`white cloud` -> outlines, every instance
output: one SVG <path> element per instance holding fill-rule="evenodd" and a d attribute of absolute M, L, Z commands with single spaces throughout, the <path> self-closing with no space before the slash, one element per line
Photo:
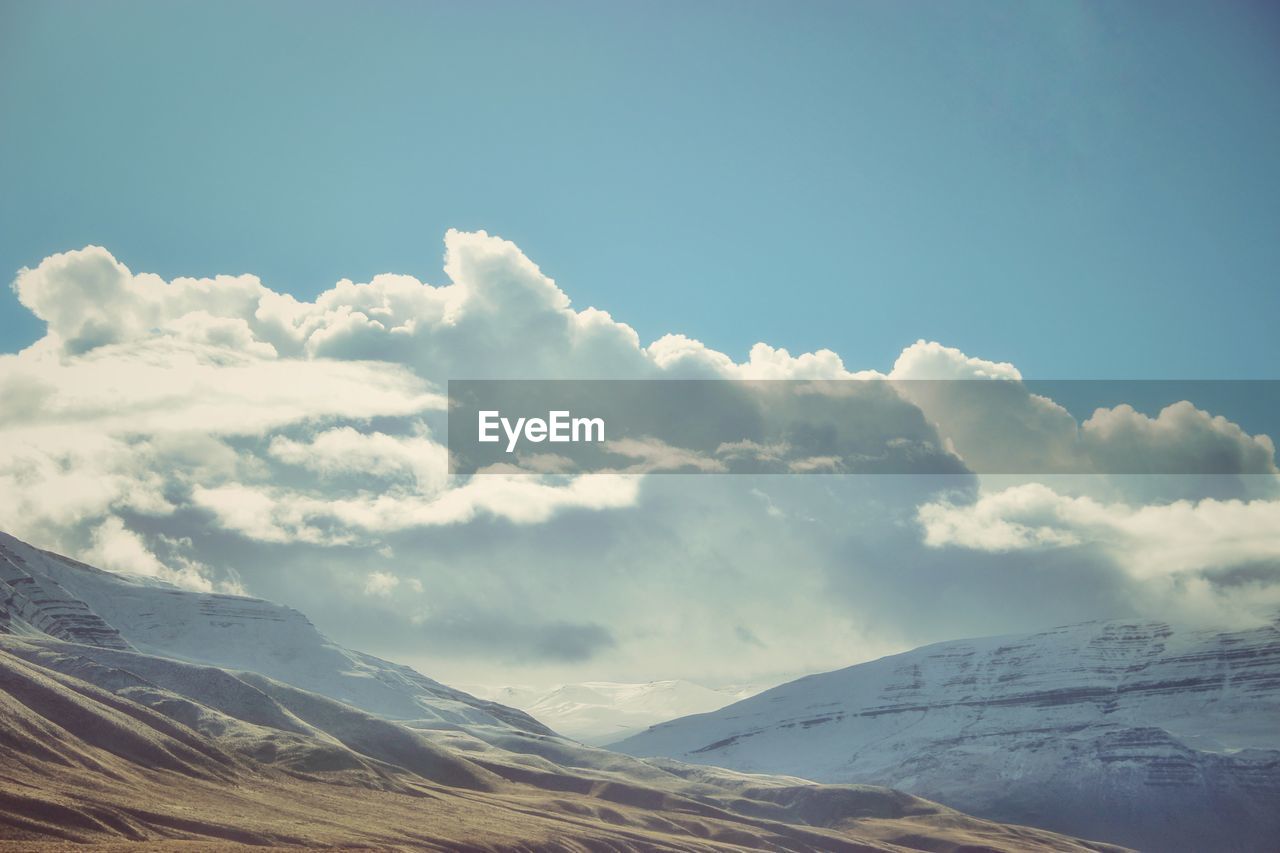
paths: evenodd
<path fill-rule="evenodd" d="M 207 344 L 154 338 L 142 341 L 101 347 L 81 356 L 61 357 L 38 351 L 0 357 L 0 389 L 21 388 L 18 405 L 6 412 L 5 428 L 41 431 L 51 428 L 88 426 L 108 434 L 151 434 L 188 431 L 221 435 L 260 435 L 291 423 L 382 416 L 405 416 L 429 410 L 444 410 L 445 398 L 402 366 L 379 363 L 265 358 Z"/>
<path fill-rule="evenodd" d="M 85 553 L 86 560 L 99 567 L 126 574 L 131 574 L 168 581 L 178 585 L 203 591 L 212 591 L 215 587 L 204 574 L 204 567 L 194 560 L 183 560 L 176 569 L 160 561 L 147 547 L 141 536 L 126 528 L 118 518 L 109 517 L 93 531 L 91 548 Z M 219 586 L 226 591 L 231 591 L 226 584 Z"/>
<path fill-rule="evenodd" d="M 410 478 L 421 493 L 436 493 L 445 487 L 447 472 L 447 448 L 424 435 L 395 436 L 377 432 L 363 433 L 349 425 L 319 432 L 302 442 L 282 436 L 273 437 L 268 449 L 269 455 L 280 462 L 303 467 L 325 476 L 356 474 L 385 478 Z"/>
<path fill-rule="evenodd" d="M 647 346 L 645 353 L 666 377 L 768 380 L 787 379 L 870 379 L 882 376 L 874 371 L 850 372 L 836 353 L 828 349 L 793 356 L 784 348 L 775 348 L 761 341 L 752 346 L 746 363 L 736 363 L 726 354 L 712 350 L 702 343 L 681 334 L 668 334 Z"/>
<path fill-rule="evenodd" d="M 20 355 L 0 357 L 0 388 L 7 403 L 0 417 L 0 525 L 55 547 L 75 550 L 75 527 L 129 510 L 156 516 L 174 512 L 185 491 L 192 505 L 212 512 L 227 528 L 265 542 L 350 543 L 358 533 L 470 520 L 479 512 L 500 514 L 523 523 L 544 519 L 563 506 L 618 506 L 635 487 L 478 483 L 448 494 L 445 451 L 420 424 L 417 436 L 368 431 L 369 418 L 409 418 L 445 408 L 432 385 L 460 372 L 495 375 L 516 362 L 544 375 L 643 370 L 648 363 L 633 330 L 597 310 L 573 311 L 566 296 L 510 243 L 483 235 L 450 232 L 446 239 L 446 286 L 434 287 L 408 276 L 382 275 L 363 285 L 344 280 L 309 304 L 272 291 L 253 275 L 171 280 L 134 273 L 99 246 L 58 254 L 19 274 L 13 286 L 21 302 L 47 323 L 47 336 Z M 357 474 L 404 481 L 380 495 L 275 485 L 278 464 L 298 466 L 322 478 Z M 265 453 L 227 443 L 245 438 L 269 438 Z"/>
<path fill-rule="evenodd" d="M 1061 404 L 1029 390 L 1015 366 L 972 358 L 955 349 L 920 340 L 902 352 L 889 376 L 900 395 L 917 405 L 974 472 L 1036 476 L 1091 473 L 1120 476 L 1120 489 L 1153 498 L 1163 484 L 1177 491 L 1185 489 L 1188 475 L 1235 476 L 1277 473 L 1274 443 L 1265 435 L 1252 436 L 1235 423 L 1196 408 L 1189 400 L 1164 407 L 1154 419 L 1127 405 L 1098 409 L 1082 424 Z M 1170 474 L 1185 477 L 1180 481 L 1134 480 L 1133 474 Z M 951 380 L 1001 380 L 979 382 Z"/>
<path fill-rule="evenodd" d="M 888 377 L 897 380 L 956 380 L 987 379 L 1020 380 L 1022 376 L 1015 366 L 1006 362 L 994 362 L 969 356 L 958 349 L 921 339 L 906 348 L 898 357 Z"/>
<path fill-rule="evenodd" d="M 971 504 L 931 503 L 920 506 L 917 517 L 924 530 L 924 542 L 931 547 L 955 547 L 996 552 L 1092 545 L 1105 550 L 1127 573 L 1140 580 L 1222 569 L 1259 562 L 1280 560 L 1280 501 L 1200 500 L 1141 506 L 1101 502 L 1087 496 L 1064 496 L 1041 484 L 1027 484 L 984 495 Z"/>
<path fill-rule="evenodd" d="M 314 544 L 347 544 L 357 541 L 358 534 L 380 534 L 421 527 L 464 524 L 485 513 L 519 524 L 532 524 L 545 521 L 564 509 L 617 509 L 633 505 L 639 487 L 634 477 L 600 474 L 580 476 L 563 483 L 545 482 L 528 476 L 485 474 L 432 496 L 403 491 L 362 492 L 351 495 L 337 495 L 264 485 L 229 484 L 208 488 L 197 486 L 192 493 L 193 504 L 212 513 L 222 526 L 258 541 L 282 543 L 296 541 Z"/>
<path fill-rule="evenodd" d="M 724 462 L 690 450 L 673 447 L 657 439 L 634 439 L 628 438 L 606 441 L 605 448 L 609 453 L 636 460 L 621 470 L 625 473 L 637 473 L 683 471 L 700 471 L 706 473 L 725 473 L 728 469 Z"/>
<path fill-rule="evenodd" d="M 364 594 L 371 596 L 389 598 L 394 590 L 400 585 L 400 578 L 386 571 L 375 571 L 368 574 L 364 588 Z"/>
<path fill-rule="evenodd" d="M 732 627 L 746 623 L 769 640 L 770 665 L 800 668 L 834 665 L 877 650 L 856 622 L 919 608 L 919 589 L 894 587 L 916 559 L 949 549 L 1037 558 L 1081 546 L 1107 548 L 1129 578 L 1183 577 L 1182 601 L 1222 601 L 1221 590 L 1193 582 L 1201 568 L 1272 554 L 1257 526 L 1275 523 L 1269 503 L 1200 502 L 1153 505 L 1034 490 L 983 496 L 976 503 L 925 501 L 919 516 L 931 549 L 922 550 L 912 518 L 926 490 L 885 478 L 872 483 L 844 477 L 703 478 L 569 475 L 572 462 L 549 454 L 522 461 L 549 476 L 450 478 L 442 444 L 443 382 L 452 377 L 884 378 L 886 374 L 852 369 L 832 350 L 795 354 L 760 342 L 740 361 L 677 333 L 643 346 L 634 329 L 593 308 L 576 309 L 562 290 L 512 244 L 489 235 L 451 232 L 445 237 L 445 284 L 431 285 L 409 275 L 377 275 L 365 284 L 343 280 L 308 302 L 274 291 L 252 275 L 170 280 L 130 270 L 100 247 L 52 256 L 14 282 L 19 299 L 49 326 L 45 338 L 21 354 L 0 357 L 0 529 L 107 566 L 202 588 L 234 588 L 217 546 L 232 541 L 227 560 L 260 579 L 297 553 L 291 589 L 310 606 L 327 594 L 319 565 L 375 599 L 379 621 L 426 582 L 439 613 L 489 609 L 518 622 L 533 611 L 573 627 L 586 611 L 608 623 L 606 648 L 639 674 L 659 660 L 683 667 L 695 648 L 727 667 L 742 666 Z M 1098 412 L 1082 425 L 1057 403 L 1029 393 L 1015 367 L 921 340 L 905 349 L 887 376 L 892 379 L 1003 379 L 982 405 L 937 383 L 896 383 L 904 404 L 888 389 L 862 388 L 877 417 L 828 424 L 837 438 L 862 429 L 893 437 L 901 416 L 937 423 L 939 435 L 975 466 L 1123 458 L 1186 466 L 1226 455 L 1246 471 L 1276 471 L 1270 443 L 1191 407 L 1172 407 L 1151 418 L 1123 407 Z M 794 448 L 756 443 L 678 459 L 667 448 L 642 443 L 626 446 L 637 472 L 678 465 L 716 471 L 738 458 L 772 460 Z M 798 466 L 827 471 L 837 460 L 797 441 Z M 931 620 L 902 618 L 902 642 L 939 638 L 912 634 Z M 393 558 L 422 569 L 422 580 L 385 570 Z M 971 561 L 970 583 L 1000 584 Z M 907 532 L 883 553 L 863 543 Z M 192 545 L 173 546 L 154 530 L 191 536 Z M 974 611 L 971 631 L 986 630 L 988 613 Z"/>
<path fill-rule="evenodd" d="M 814 456 L 789 461 L 788 466 L 789 470 L 796 473 L 828 472 L 837 473 L 843 469 L 843 463 L 840 457 L 832 456 Z"/>
<path fill-rule="evenodd" d="M 1138 473 L 1167 474 L 1277 474 L 1273 441 L 1266 435 L 1252 436 L 1235 423 L 1197 408 L 1187 400 L 1164 407 L 1154 419 L 1126 405 L 1097 410 L 1081 427 L 1081 438 L 1084 449 L 1099 470 L 1121 470 Z"/>

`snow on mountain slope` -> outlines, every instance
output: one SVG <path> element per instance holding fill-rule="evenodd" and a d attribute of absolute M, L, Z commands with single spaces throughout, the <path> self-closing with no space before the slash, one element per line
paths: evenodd
<path fill-rule="evenodd" d="M 1102 622 L 1061 628 L 1038 634 L 948 642 L 788 683 L 720 710 L 661 724 L 612 747 L 637 756 L 668 756 L 753 772 L 784 773 L 825 782 L 859 782 L 893 786 L 983 816 L 1159 850 L 1270 850 L 1280 838 L 1280 634 L 1275 625 L 1242 632 L 1179 631 L 1164 623 Z"/>
<path fill-rule="evenodd" d="M 465 750 L 454 745 L 468 736 L 460 730 L 416 730 L 262 676 L 37 636 L 0 637 L 0 848 L 66 851 L 69 843 L 113 843 L 111 849 L 180 850 L 284 845 L 314 849 L 712 851 L 896 851 L 915 850 L 1066 851 L 1120 853 L 1116 848 L 977 819 L 896 791 L 858 786 L 820 786 L 793 779 L 748 777 L 722 770 L 640 760 L 506 727 L 506 736 L 527 743 L 520 753 L 473 742 Z M 537 752 L 567 753 L 574 763 L 559 765 Z"/>
<path fill-rule="evenodd" d="M 753 776 L 589 748 L 551 733 L 519 714 L 442 687 L 414 673 L 327 643 L 298 613 L 253 599 L 192 594 L 147 580 L 111 575 L 2 537 L 0 549 L 0 847 L 62 851 L 68 842 L 129 841 L 151 850 L 188 849 L 190 842 L 390 849 L 841 850 L 1115 851 L 1111 846 L 973 818 L 900 792 L 864 786 L 824 786 L 793 778 Z M 414 716 L 397 720 L 355 705 L 408 707 Z M 271 666 L 285 672 L 290 684 L 260 673 Z M 339 702 L 322 691 L 348 692 L 356 701 Z M 297 678 L 321 684 L 321 692 L 298 687 Z M 210 665 L 217 656 L 236 661 L 235 668 Z"/>
<path fill-rule="evenodd" d="M 435 726 L 498 726 L 545 733 L 549 730 L 521 711 L 476 698 L 429 679 L 410 668 L 340 647 L 327 639 L 297 610 L 255 598 L 188 591 L 157 580 L 108 572 L 35 548 L 0 532 L 0 633 L 49 635 L 56 638 L 258 673 L 391 719 L 416 720 Z"/>
<path fill-rule="evenodd" d="M 21 543 L 0 533 L 0 633 L 34 636 L 45 635 L 69 641 L 120 649 L 129 648 L 118 631 L 103 620 L 82 601 L 76 598 L 48 576 L 27 570 L 32 566 L 20 551 Z"/>
<path fill-rule="evenodd" d="M 526 687 L 466 688 L 471 692 L 521 709 L 559 733 L 587 744 L 604 745 L 638 732 L 658 723 L 688 715 L 712 711 L 759 691 L 750 687 L 714 689 L 684 680 L 665 680 L 642 683 L 629 683 L 596 681 L 562 685 L 550 690 L 538 690 Z"/>

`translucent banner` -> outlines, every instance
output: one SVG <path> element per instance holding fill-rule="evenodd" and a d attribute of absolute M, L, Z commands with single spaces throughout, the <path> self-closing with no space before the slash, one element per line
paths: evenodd
<path fill-rule="evenodd" d="M 1269 380 L 864 380 L 450 380 L 448 444 L 451 474 L 705 473 L 726 474 L 1106 474 L 1275 475 L 1273 435 L 1280 429 L 1280 382 Z"/>

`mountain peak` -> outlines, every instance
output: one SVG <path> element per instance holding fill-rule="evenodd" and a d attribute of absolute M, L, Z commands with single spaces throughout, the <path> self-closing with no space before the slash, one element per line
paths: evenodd
<path fill-rule="evenodd" d="M 1181 629 L 1162 621 L 1114 620 L 1064 626 L 1039 633 L 950 641 L 791 682 L 713 712 L 663 723 L 611 747 L 637 756 L 664 756 L 713 764 L 746 772 L 779 773 L 828 782 L 893 786 L 980 815 L 1156 849 L 1256 848 L 1266 833 L 1280 838 L 1280 820 L 1273 807 L 1280 775 L 1280 632 L 1274 624 L 1248 630 Z"/>

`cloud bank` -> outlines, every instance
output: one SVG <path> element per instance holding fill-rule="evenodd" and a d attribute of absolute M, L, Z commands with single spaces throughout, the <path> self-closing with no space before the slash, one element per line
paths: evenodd
<path fill-rule="evenodd" d="M 338 283 L 309 302 L 276 292 L 252 275 L 165 279 L 132 270 L 98 246 L 51 256 L 13 281 L 21 304 L 46 323 L 46 336 L 22 353 L 0 356 L 0 529 L 101 565 L 203 589 L 244 590 L 299 606 L 339 639 L 421 664 L 431 672 L 554 677 L 746 677 L 832 667 L 944 636 L 1041 627 L 1046 621 L 1179 611 L 1261 619 L 1280 586 L 1275 452 L 1271 440 L 1185 401 L 1148 413 L 1120 404 L 1081 418 L 1024 385 L 1018 368 L 922 340 L 907 347 L 887 371 L 851 369 L 830 349 L 796 355 L 760 342 L 740 362 L 676 332 L 643 346 L 634 330 L 594 307 L 581 309 L 512 244 L 483 232 L 446 234 L 443 285 L 398 274 Z M 1003 482 L 987 477 L 719 477 L 569 476 L 548 456 L 544 476 L 452 478 L 446 470 L 443 387 L 449 378 L 990 379 L 993 391 L 978 404 L 941 383 L 908 383 L 885 417 L 906 416 L 975 469 L 1016 458 L 1082 460 L 1100 469 L 1137 459 L 1153 475 L 1227 461 L 1248 491 L 1192 478 L 1069 477 L 1056 482 Z M 630 445 L 638 473 L 661 458 L 663 447 Z M 722 447 L 723 454 L 777 454 L 778 447 Z"/>

